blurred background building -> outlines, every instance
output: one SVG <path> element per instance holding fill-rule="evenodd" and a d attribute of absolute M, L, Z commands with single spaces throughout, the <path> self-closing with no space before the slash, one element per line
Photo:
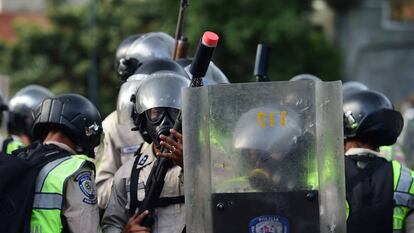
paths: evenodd
<path fill-rule="evenodd" d="M 48 21 L 44 12 L 45 6 L 45 0 L 34 0 L 30 1 L 26 0 L 0 0 L 0 38 L 4 40 L 11 41 L 16 40 L 16 33 L 13 27 L 13 22 L 17 20 L 23 21 L 27 21 L 36 22 L 40 24 L 44 24 Z"/>
<path fill-rule="evenodd" d="M 349 81 L 354 80 L 362 82 L 373 89 L 385 93 L 397 105 L 407 97 L 414 92 L 414 0 L 314 0 L 315 13 L 314 21 L 323 27 L 326 34 L 341 51 L 343 81 Z"/>
<path fill-rule="evenodd" d="M 350 0 L 346 1 L 342 0 L 331 0 L 331 6 L 333 6 L 335 11 L 334 25 L 335 31 L 334 36 L 335 44 L 342 50 L 343 61 L 342 65 L 344 71 L 343 75 L 344 80 L 357 80 L 362 82 L 371 88 L 382 92 L 391 98 L 396 104 L 402 101 L 405 97 L 414 92 L 414 0 Z"/>

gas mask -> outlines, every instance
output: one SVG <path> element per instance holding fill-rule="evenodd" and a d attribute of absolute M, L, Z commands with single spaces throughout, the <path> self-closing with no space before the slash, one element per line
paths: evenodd
<path fill-rule="evenodd" d="M 273 191 L 282 187 L 288 188 L 289 184 L 286 181 L 282 174 L 287 174 L 286 167 L 284 161 L 290 155 L 285 155 L 274 153 L 273 154 L 259 150 L 243 149 L 242 152 L 244 159 L 242 160 L 243 164 L 243 170 L 244 168 L 248 175 L 248 180 L 252 188 L 263 191 L 268 192 Z"/>
<path fill-rule="evenodd" d="M 155 144 L 157 148 L 160 148 L 160 142 L 159 138 L 161 134 L 162 135 L 169 136 L 170 132 L 168 131 L 173 128 L 176 119 L 179 112 L 179 110 L 174 108 L 164 107 L 155 107 L 157 108 L 152 108 L 146 111 L 145 112 L 145 127 L 149 137 L 150 137 Z"/>

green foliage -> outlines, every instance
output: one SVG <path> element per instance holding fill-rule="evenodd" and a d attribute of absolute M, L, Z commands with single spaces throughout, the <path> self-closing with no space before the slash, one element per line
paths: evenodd
<path fill-rule="evenodd" d="M 69 5 L 63 1 L 49 1 L 47 13 L 51 25 L 42 28 L 28 23 L 15 25 L 19 39 L 15 44 L 0 43 L 0 72 L 9 74 L 12 78 L 12 88 L 16 90 L 27 84 L 35 83 L 50 87 L 55 93 L 74 92 L 86 95 L 89 76 L 92 68 L 91 55 L 95 49 L 97 55 L 98 99 L 97 103 L 104 116 L 115 108 L 117 92 L 120 85 L 113 68 L 113 61 L 117 45 L 128 35 L 152 31 L 165 31 L 173 36 L 179 5 L 179 0 L 96 0 L 95 6 L 90 2 L 83 5 Z M 289 1 L 277 0 L 213 0 L 203 1 L 189 0 L 190 6 L 187 11 L 185 33 L 191 44 L 193 52 L 203 31 L 210 30 L 217 32 L 222 37 L 214 56 L 215 63 L 224 71 L 232 82 L 242 82 L 255 80 L 252 74 L 257 43 L 266 42 L 272 46 L 271 61 L 269 75 L 272 80 L 286 80 L 297 74 L 306 72 L 320 76 L 325 80 L 339 79 L 339 53 L 325 39 L 322 33 L 313 27 L 307 18 L 311 10 L 310 6 L 311 0 L 293 0 Z"/>
<path fill-rule="evenodd" d="M 326 0 L 328 4 L 336 10 L 340 11 L 344 11 L 347 10 L 353 6 L 355 6 L 357 4 L 363 2 L 360 0 Z"/>
<path fill-rule="evenodd" d="M 327 80 L 339 79 L 339 54 L 332 46 L 327 43 L 321 32 L 313 28 L 307 17 L 311 11 L 311 0 L 295 0 L 291 1 L 275 0 L 264 0 L 260 1 L 244 0 L 226 0 L 225 2 L 216 0 L 208 1 L 193 1 L 190 9 L 188 32 L 194 41 L 206 29 L 214 30 L 221 35 L 221 41 L 215 55 L 215 59 L 232 81 L 237 82 L 254 81 L 253 70 L 257 43 L 264 42 L 271 46 L 269 77 L 273 80 L 286 80 L 297 74 L 306 72 L 320 76 Z"/>

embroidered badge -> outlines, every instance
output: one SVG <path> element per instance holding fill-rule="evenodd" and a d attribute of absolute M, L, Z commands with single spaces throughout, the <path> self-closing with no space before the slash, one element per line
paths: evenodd
<path fill-rule="evenodd" d="M 260 216 L 255 218 L 250 221 L 249 226 L 249 233 L 289 233 L 289 224 L 287 219 L 283 217 L 271 215 L 263 215 L 265 216 Z"/>
<path fill-rule="evenodd" d="M 122 155 L 132 154 L 136 152 L 141 146 L 143 144 L 137 144 L 139 145 L 128 146 L 122 147 L 121 152 Z"/>
<path fill-rule="evenodd" d="M 91 174 L 90 172 L 83 172 L 78 175 L 77 178 L 80 189 L 85 196 L 86 196 L 83 200 L 84 203 L 88 204 L 93 205 L 97 203 L 97 199 L 96 192 L 92 179 Z"/>
<path fill-rule="evenodd" d="M 147 161 L 149 156 L 148 155 L 144 155 L 140 160 L 138 163 L 138 165 L 142 166 L 143 165 L 144 165 L 146 161 Z"/>

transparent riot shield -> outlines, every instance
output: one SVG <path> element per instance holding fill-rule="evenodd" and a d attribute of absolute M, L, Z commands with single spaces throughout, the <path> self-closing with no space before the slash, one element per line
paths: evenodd
<path fill-rule="evenodd" d="M 203 77 L 203 85 L 205 86 L 219 84 L 226 84 L 230 83 L 228 79 L 224 73 L 212 62 L 210 62 L 209 66 L 206 73 L 205 77 Z M 191 63 L 184 68 L 190 77 L 192 77 L 192 75 L 190 72 Z"/>
<path fill-rule="evenodd" d="M 307 80 L 295 82 L 276 82 L 241 84 L 229 84 L 196 88 L 188 88 L 183 91 L 184 177 L 185 185 L 187 232 L 198 233 L 289 233 L 346 232 L 345 219 L 345 200 L 341 86 L 340 82 L 316 82 Z"/>

